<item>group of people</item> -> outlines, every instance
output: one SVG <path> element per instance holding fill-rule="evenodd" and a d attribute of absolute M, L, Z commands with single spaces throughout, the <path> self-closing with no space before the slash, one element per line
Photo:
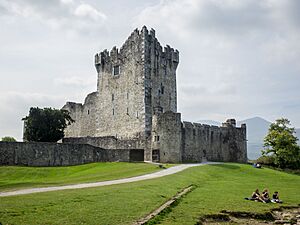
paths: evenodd
<path fill-rule="evenodd" d="M 282 202 L 279 198 L 279 194 L 276 190 L 272 196 L 272 200 L 269 195 L 268 189 L 264 189 L 264 191 L 260 194 L 258 189 L 257 189 L 251 194 L 253 195 L 249 198 L 245 198 L 245 199 L 250 200 L 257 201 L 265 203 L 273 202 L 274 203 L 282 203 Z"/>

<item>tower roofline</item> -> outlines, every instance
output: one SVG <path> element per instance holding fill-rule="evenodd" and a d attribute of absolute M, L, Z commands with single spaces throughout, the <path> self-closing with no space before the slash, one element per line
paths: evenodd
<path fill-rule="evenodd" d="M 109 60 L 110 57 L 117 56 L 120 54 L 122 55 L 129 45 L 136 42 L 134 40 L 138 39 L 139 38 L 143 38 L 146 40 L 156 41 L 158 45 L 157 47 L 159 48 L 163 55 L 165 55 L 169 58 L 171 58 L 175 62 L 179 62 L 179 52 L 178 50 L 171 47 L 167 44 L 164 46 L 162 46 L 155 36 L 155 31 L 152 27 L 149 31 L 145 25 L 140 30 L 137 28 L 133 31 L 132 32 L 125 41 L 120 48 L 117 48 L 117 46 L 113 46 L 111 50 L 109 51 L 106 49 L 100 52 L 95 54 L 95 63 L 96 67 L 101 64 L 108 60 Z"/>

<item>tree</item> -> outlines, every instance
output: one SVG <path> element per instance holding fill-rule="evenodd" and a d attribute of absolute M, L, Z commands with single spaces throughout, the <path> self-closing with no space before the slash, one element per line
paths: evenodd
<path fill-rule="evenodd" d="M 22 119 L 24 122 L 24 140 L 28 141 L 47 142 L 56 142 L 64 137 L 64 129 L 74 121 L 67 110 L 60 110 L 56 109 L 48 108 L 41 109 L 37 107 L 36 108 L 32 107 L 29 112 L 29 115 Z"/>
<path fill-rule="evenodd" d="M 16 142 L 16 139 L 14 137 L 6 136 L 4 137 L 2 137 L 1 141 L 4 142 Z"/>
<path fill-rule="evenodd" d="M 264 149 L 262 152 L 263 155 L 271 155 L 274 159 L 274 164 L 281 168 L 288 168 L 295 169 L 300 168 L 300 148 L 297 144 L 297 140 L 298 140 L 296 136 L 294 136 L 295 130 L 293 127 L 290 127 L 290 121 L 285 118 L 281 118 L 276 120 L 276 122 L 271 124 L 268 133 L 264 139 Z"/>

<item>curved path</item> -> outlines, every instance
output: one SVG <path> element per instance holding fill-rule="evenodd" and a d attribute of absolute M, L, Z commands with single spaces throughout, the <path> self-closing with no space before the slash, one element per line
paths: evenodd
<path fill-rule="evenodd" d="M 0 197 L 2 197 L 20 195 L 36 193 L 54 191 L 73 189 L 78 189 L 104 186 L 118 184 L 127 183 L 157 178 L 177 173 L 191 167 L 199 166 L 209 164 L 218 164 L 220 163 L 210 162 L 204 162 L 206 163 L 188 164 L 182 164 L 175 166 L 153 173 L 134 177 L 115 180 L 104 181 L 91 183 L 85 183 L 69 185 L 61 186 L 44 187 L 40 188 L 35 188 L 23 189 L 14 191 L 6 192 L 0 192 Z"/>

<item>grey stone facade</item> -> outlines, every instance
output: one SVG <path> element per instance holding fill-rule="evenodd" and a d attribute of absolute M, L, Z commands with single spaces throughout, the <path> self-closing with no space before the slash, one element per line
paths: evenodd
<path fill-rule="evenodd" d="M 154 30 L 148 31 L 145 26 L 141 31 L 137 29 L 133 32 L 120 49 L 120 50 L 115 47 L 109 52 L 105 50 L 95 55 L 95 65 L 98 75 L 97 91 L 90 94 L 86 97 L 84 104 L 68 102 L 63 108 L 71 112 L 71 115 L 76 122 L 67 128 L 65 133 L 66 137 L 101 136 L 114 136 L 124 138 L 148 138 L 151 134 L 151 129 L 153 109 L 159 105 L 164 111 L 177 111 L 176 78 L 176 70 L 179 60 L 179 55 L 178 51 L 173 49 L 168 46 L 163 48 L 156 38 Z"/>
<path fill-rule="evenodd" d="M 84 104 L 68 102 L 63 108 L 69 111 L 75 122 L 66 128 L 64 142 L 73 143 L 85 143 L 108 149 L 128 149 L 133 148 L 144 149 L 145 153 L 144 159 L 149 161 L 172 162 L 199 162 L 204 160 L 245 162 L 247 158 L 246 133 L 246 125 L 236 128 L 234 119 L 229 120 L 221 127 L 217 127 L 187 122 L 181 122 L 181 114 L 177 112 L 176 70 L 179 62 L 179 52 L 168 46 L 162 47 L 155 36 L 155 32 L 152 28 L 149 32 L 145 26 L 141 30 L 135 29 L 120 49 L 113 47 L 111 51 L 105 50 L 95 55 L 95 65 L 98 76 L 97 91 L 90 94 L 86 97 Z"/>
<path fill-rule="evenodd" d="M 145 155 L 143 149 L 113 149 L 107 150 L 87 144 L 71 143 L 52 143 L 30 142 L 0 142 L 0 165 L 13 165 L 36 166 L 63 166 L 78 165 L 86 163 L 99 162 L 103 162 L 122 161 L 126 162 L 133 161 L 141 161 L 141 155 Z"/>

